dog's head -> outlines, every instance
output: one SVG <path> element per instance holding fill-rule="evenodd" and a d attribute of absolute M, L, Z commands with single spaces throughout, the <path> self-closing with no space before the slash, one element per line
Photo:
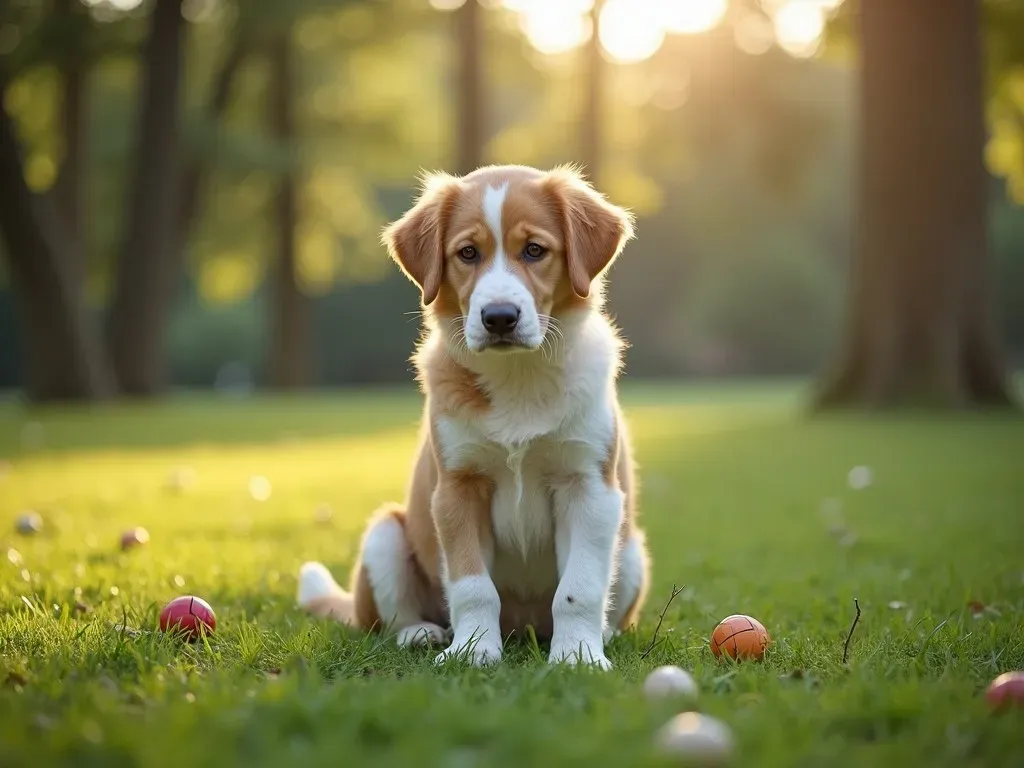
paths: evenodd
<path fill-rule="evenodd" d="M 443 174 L 430 174 L 414 207 L 384 231 L 383 240 L 391 256 L 421 290 L 423 305 L 438 318 L 452 322 L 461 317 L 466 347 L 472 352 L 537 350 L 542 344 L 553 317 L 592 305 L 599 292 L 596 284 L 633 233 L 633 218 L 629 212 L 608 202 L 572 169 L 561 167 L 548 172 L 520 166 L 487 166 L 461 178 Z"/>

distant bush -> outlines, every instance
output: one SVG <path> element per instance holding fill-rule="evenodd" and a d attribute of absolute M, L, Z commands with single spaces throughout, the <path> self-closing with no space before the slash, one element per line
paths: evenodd
<path fill-rule="evenodd" d="M 1011 359 L 1019 366 L 1024 365 L 1024 210 L 1011 206 L 1007 203 L 1002 202 L 994 207 L 990 228 L 993 265 L 994 313 L 1002 331 L 1005 346 Z"/>
<path fill-rule="evenodd" d="M 840 279 L 832 263 L 808 243 L 792 239 L 785 241 L 765 242 L 760 249 L 743 254 L 743 259 L 706 260 L 687 300 L 680 308 L 678 329 L 682 344 L 686 369 L 695 373 L 727 374 L 782 374 L 812 371 L 820 366 L 835 336 L 841 310 Z"/>
<path fill-rule="evenodd" d="M 227 306 L 213 306 L 203 303 L 189 291 L 173 314 L 168 333 L 168 357 L 170 377 L 174 385 L 186 387 L 213 387 L 223 366 L 228 363 L 240 363 L 258 376 L 263 364 L 266 337 L 264 313 L 260 296 L 256 295 L 244 302 Z"/>

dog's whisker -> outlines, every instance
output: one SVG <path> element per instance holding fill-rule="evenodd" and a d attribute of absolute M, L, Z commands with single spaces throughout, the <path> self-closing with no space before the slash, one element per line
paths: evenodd
<path fill-rule="evenodd" d="M 542 314 L 538 316 L 541 323 L 544 327 L 544 335 L 540 349 L 545 360 L 549 362 L 553 360 L 565 338 L 564 331 L 558 319 L 552 316 Z"/>

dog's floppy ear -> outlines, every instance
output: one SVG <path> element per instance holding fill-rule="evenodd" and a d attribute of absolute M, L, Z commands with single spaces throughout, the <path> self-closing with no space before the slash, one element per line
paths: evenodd
<path fill-rule="evenodd" d="M 630 212 L 609 202 L 588 183 L 572 167 L 559 167 L 549 173 L 544 182 L 562 217 L 569 277 L 574 291 L 580 298 L 588 298 L 594 280 L 605 271 L 619 254 L 625 244 L 633 235 L 633 217 Z"/>
<path fill-rule="evenodd" d="M 424 177 L 422 191 L 413 206 L 399 219 L 386 227 L 381 238 L 390 256 L 402 270 L 421 290 L 423 304 L 428 307 L 436 298 L 440 289 L 444 263 L 444 226 L 458 187 L 458 180 L 454 177 L 440 172 Z"/>

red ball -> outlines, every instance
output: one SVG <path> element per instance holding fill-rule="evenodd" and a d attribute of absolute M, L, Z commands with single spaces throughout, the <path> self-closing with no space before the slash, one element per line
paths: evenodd
<path fill-rule="evenodd" d="M 161 631 L 179 633 L 189 640 L 197 639 L 202 633 L 212 633 L 216 626 L 216 618 L 212 607 L 203 599 L 193 596 L 181 596 L 169 602 L 162 610 L 159 617 L 159 624 Z"/>
<path fill-rule="evenodd" d="M 1000 675 L 992 681 L 986 692 L 987 701 L 992 708 L 997 710 L 1013 706 L 1024 707 L 1024 671 L 1012 671 Z"/>

